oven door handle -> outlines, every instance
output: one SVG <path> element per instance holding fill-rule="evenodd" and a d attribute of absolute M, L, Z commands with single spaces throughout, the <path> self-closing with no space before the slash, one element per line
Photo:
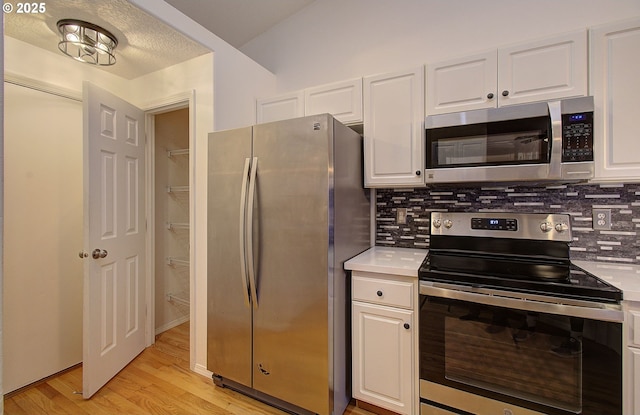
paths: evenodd
<path fill-rule="evenodd" d="M 568 299 L 531 294 L 498 290 L 484 287 L 476 287 L 432 282 L 420 281 L 419 291 L 421 295 L 445 298 L 527 311 L 537 312 L 604 321 L 616 322 L 620 323 L 624 321 L 624 313 L 619 304 L 608 304 L 579 300 Z"/>

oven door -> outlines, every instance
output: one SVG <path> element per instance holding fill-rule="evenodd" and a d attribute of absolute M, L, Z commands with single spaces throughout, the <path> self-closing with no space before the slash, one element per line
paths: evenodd
<path fill-rule="evenodd" d="M 562 300 L 563 304 L 558 304 L 556 299 L 532 295 L 420 281 L 420 391 L 422 414 L 483 414 L 622 415 L 622 329 L 623 313 L 617 304 L 607 305 L 574 300 Z"/>

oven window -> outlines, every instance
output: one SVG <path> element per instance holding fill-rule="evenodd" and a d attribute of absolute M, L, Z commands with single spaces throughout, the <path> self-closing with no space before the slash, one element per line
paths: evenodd
<path fill-rule="evenodd" d="M 524 164 L 533 163 L 549 163 L 549 154 L 550 126 L 548 117 L 537 117 L 526 119 L 441 128 L 427 130 L 427 168 L 494 165 Z"/>
<path fill-rule="evenodd" d="M 621 349 L 621 324 L 550 314 L 530 312 L 433 297 L 421 296 L 420 333 L 420 371 L 422 379 L 548 414 L 620 415 L 622 398 Z M 455 408 L 455 401 L 441 403 Z"/>

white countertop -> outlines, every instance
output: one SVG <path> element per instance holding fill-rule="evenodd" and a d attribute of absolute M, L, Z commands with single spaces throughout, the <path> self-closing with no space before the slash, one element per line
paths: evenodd
<path fill-rule="evenodd" d="M 428 249 L 399 248 L 375 246 L 345 262 L 344 268 L 353 271 L 360 271 L 382 273 L 413 277 L 418 277 L 418 270 L 427 254 Z"/>
<path fill-rule="evenodd" d="M 588 272 L 616 287 L 623 291 L 623 300 L 630 301 L 640 301 L 640 266 L 636 265 L 613 263 L 582 261 L 571 261 L 576 265 L 582 268 Z"/>

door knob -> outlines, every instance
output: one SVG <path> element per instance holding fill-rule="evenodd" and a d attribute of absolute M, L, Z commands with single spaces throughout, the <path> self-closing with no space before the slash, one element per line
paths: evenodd
<path fill-rule="evenodd" d="M 82 259 L 87 257 L 90 255 L 87 252 L 83 251 L 79 251 L 79 257 Z"/>
<path fill-rule="evenodd" d="M 92 257 L 95 259 L 103 258 L 107 257 L 108 253 L 106 250 L 97 249 L 97 248 L 92 251 Z"/>

